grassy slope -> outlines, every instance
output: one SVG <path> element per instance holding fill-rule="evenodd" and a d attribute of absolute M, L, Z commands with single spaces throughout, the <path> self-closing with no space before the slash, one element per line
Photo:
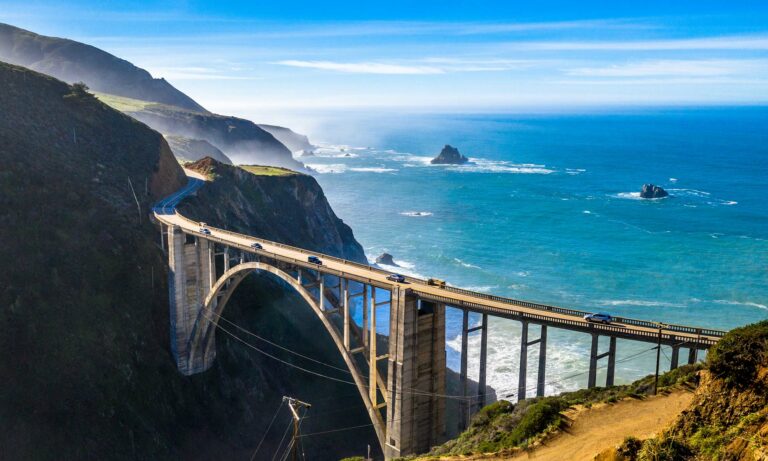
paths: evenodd
<path fill-rule="evenodd" d="M 258 176 L 288 176 L 300 174 L 300 173 L 294 171 L 286 168 L 265 166 L 255 165 L 242 165 L 239 167 L 248 172 Z"/>

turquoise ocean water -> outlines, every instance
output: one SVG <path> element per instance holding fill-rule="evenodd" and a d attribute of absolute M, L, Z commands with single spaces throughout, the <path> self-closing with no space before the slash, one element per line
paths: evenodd
<path fill-rule="evenodd" d="M 768 108 L 715 108 L 695 110 L 643 110 L 585 115 L 366 115 L 328 117 L 310 135 L 323 146 L 314 157 L 301 159 L 320 173 L 316 176 L 338 215 L 352 227 L 371 261 L 384 250 L 393 254 L 403 273 L 438 277 L 461 287 L 533 301 L 640 318 L 718 328 L 731 328 L 768 317 Z M 589 336 L 550 329 L 548 350 L 547 393 L 585 386 Z M 489 332 L 489 382 L 502 395 L 516 391 L 520 325 L 511 321 L 492 319 Z M 627 382 L 654 371 L 655 353 L 649 344 L 618 341 L 617 382 Z M 465 166 L 431 166 L 427 161 L 449 143 L 473 160 Z M 450 311 L 447 332 L 449 366 L 458 367 L 460 312 Z M 637 193 L 647 181 L 665 187 L 672 195 L 660 200 L 641 200 Z M 470 364 L 479 355 L 479 337 L 470 338 Z M 528 385 L 535 390 L 536 371 L 531 371 Z M 668 366 L 669 349 L 663 349 L 662 366 Z M 537 363 L 536 350 L 530 352 L 529 363 Z"/>

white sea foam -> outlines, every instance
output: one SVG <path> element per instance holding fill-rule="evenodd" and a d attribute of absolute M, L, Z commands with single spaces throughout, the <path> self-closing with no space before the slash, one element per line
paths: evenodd
<path fill-rule="evenodd" d="M 673 196 L 674 195 L 688 196 L 703 197 L 707 197 L 711 195 L 709 192 L 693 189 L 675 188 L 671 188 L 666 190 L 671 193 L 674 192 Z"/>
<path fill-rule="evenodd" d="M 640 192 L 623 192 L 616 194 L 612 195 L 613 197 L 627 199 L 637 200 L 641 200 Z"/>
<path fill-rule="evenodd" d="M 669 181 L 674 183 L 678 181 L 678 179 L 676 178 L 671 177 L 670 176 Z"/>
<path fill-rule="evenodd" d="M 321 174 L 336 174 L 343 173 L 347 170 L 347 166 L 343 164 L 304 164 L 308 167 L 316 171 Z"/>
<path fill-rule="evenodd" d="M 499 173 L 522 174 L 550 174 L 556 171 L 548 168 L 544 165 L 526 163 L 522 164 L 517 164 L 504 161 L 495 161 L 478 158 L 470 158 L 470 163 L 459 165 L 451 165 L 448 167 L 451 171 L 485 173 Z"/>
<path fill-rule="evenodd" d="M 355 168 L 349 168 L 350 171 L 359 172 L 384 173 L 393 172 L 399 171 L 396 169 L 381 167 L 357 167 Z"/>
<path fill-rule="evenodd" d="M 433 214 L 432 212 L 426 211 L 404 211 L 398 214 L 411 217 L 423 217 L 432 216 Z"/>
<path fill-rule="evenodd" d="M 498 285 L 476 286 L 472 286 L 470 285 L 461 287 L 467 290 L 476 292 L 485 293 L 491 292 L 496 289 L 498 289 Z"/>
<path fill-rule="evenodd" d="M 464 267 L 468 268 L 481 269 L 479 266 L 468 263 L 465 262 L 460 259 L 456 258 L 452 259 L 457 263 Z"/>
<path fill-rule="evenodd" d="M 582 214 L 583 212 L 583 214 L 587 214 L 589 215 L 593 213 L 589 210 L 583 210 Z"/>
<path fill-rule="evenodd" d="M 731 300 L 714 300 L 715 303 L 723 305 L 731 305 L 740 306 L 753 307 L 765 310 L 768 310 L 768 305 L 763 304 L 754 302 L 743 302 Z"/>
<path fill-rule="evenodd" d="M 585 170 L 587 169 L 578 169 L 566 168 L 566 173 L 570 175 L 577 175 L 587 171 Z"/>
<path fill-rule="evenodd" d="M 685 304 L 659 301 L 638 300 L 632 299 L 626 299 L 624 300 L 599 300 L 598 303 L 604 306 L 629 306 L 652 307 L 685 307 Z"/>

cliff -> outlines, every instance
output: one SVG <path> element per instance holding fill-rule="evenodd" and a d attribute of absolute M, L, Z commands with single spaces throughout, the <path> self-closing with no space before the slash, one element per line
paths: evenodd
<path fill-rule="evenodd" d="M 364 451 L 375 439 L 355 387 L 307 374 L 260 354 L 244 343 L 257 342 L 259 348 L 287 362 L 310 368 L 317 367 L 251 336 L 235 339 L 218 332 L 218 358 L 211 371 L 187 378 L 177 373 L 169 348 L 169 334 L 166 262 L 158 243 L 158 229 L 147 220 L 151 203 L 181 187 L 187 181 L 162 136 L 79 89 L 20 67 L 0 63 L 0 104 L 4 116 L 0 120 L 0 253 L 0 353 L 0 458 L 9 460 L 84 459 L 247 459 L 252 455 L 283 395 L 292 395 L 313 403 L 313 415 L 302 428 L 307 432 L 360 424 L 357 430 L 304 440 L 307 455 L 319 460 L 324 454 L 341 457 Z M 253 334 L 340 368 L 344 366 L 330 338 L 320 333 L 324 327 L 298 296 L 270 277 L 253 276 L 240 285 L 223 315 Z M 256 459 L 270 458 L 289 419 L 284 407 Z M 300 194 L 298 178 L 295 188 L 264 187 L 273 203 L 290 203 L 294 193 L 304 197 L 319 193 L 315 188 Z M 344 227 L 337 223 L 337 240 L 320 241 L 349 257 L 356 257 L 359 245 L 343 236 Z M 320 367 L 320 371 L 344 379 L 346 374 Z"/>
<path fill-rule="evenodd" d="M 67 39 L 44 36 L 6 24 L 0 23 L 0 60 L 19 65 L 47 74 L 70 83 L 84 81 L 94 90 L 137 99 L 168 104 L 199 112 L 207 112 L 204 108 L 163 79 L 155 79 L 145 70 L 95 47 Z"/>
<path fill-rule="evenodd" d="M 360 262 L 367 263 L 363 248 L 354 238 L 352 230 L 336 216 L 315 179 L 311 176 L 287 170 L 261 167 L 232 167 L 208 158 L 186 166 L 190 169 L 216 178 L 199 191 L 196 196 L 182 203 L 179 209 L 181 213 L 192 219 L 212 223 L 225 223 L 228 229 Z"/>
<path fill-rule="evenodd" d="M 209 157 L 226 164 L 232 164 L 231 160 L 222 152 L 217 148 L 204 140 L 187 138 L 180 136 L 167 135 L 165 137 L 175 157 L 181 162 L 191 162 L 199 160 L 206 157 Z"/>
<path fill-rule="evenodd" d="M 293 152 L 304 151 L 312 151 L 315 147 L 309 141 L 307 136 L 299 134 L 288 128 L 273 125 L 259 124 L 258 126 L 271 134 L 289 149 Z"/>

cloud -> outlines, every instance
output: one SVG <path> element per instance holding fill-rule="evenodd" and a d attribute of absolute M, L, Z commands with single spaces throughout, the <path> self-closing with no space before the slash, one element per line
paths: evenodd
<path fill-rule="evenodd" d="M 434 66 L 403 65 L 372 62 L 344 63 L 338 62 L 326 61 L 283 60 L 276 63 L 286 66 L 334 71 L 348 73 L 383 74 L 417 75 L 430 74 L 440 74 L 445 72 L 441 69 Z"/>
<path fill-rule="evenodd" d="M 310 60 L 285 60 L 276 62 L 276 64 L 287 66 L 325 70 L 348 73 L 419 75 L 442 74 L 454 72 L 495 72 L 534 66 L 538 61 L 528 60 L 515 60 L 493 59 L 488 60 L 476 59 L 441 58 L 427 58 L 407 63 L 356 62 L 318 61 Z"/>
<path fill-rule="evenodd" d="M 768 71 L 768 61 L 759 59 L 710 59 L 708 60 L 658 60 L 635 62 L 619 65 L 574 68 L 566 71 L 566 75 L 577 76 L 614 78 L 637 77 L 676 76 L 699 77 L 710 77 L 735 75 L 749 73 L 756 73 Z"/>
<path fill-rule="evenodd" d="M 568 51 L 655 51 L 698 50 L 768 50 L 768 35 L 741 35 L 739 36 L 721 36 L 685 39 L 651 40 L 621 41 L 536 41 L 505 42 L 504 47 L 508 49 L 541 50 Z"/>

